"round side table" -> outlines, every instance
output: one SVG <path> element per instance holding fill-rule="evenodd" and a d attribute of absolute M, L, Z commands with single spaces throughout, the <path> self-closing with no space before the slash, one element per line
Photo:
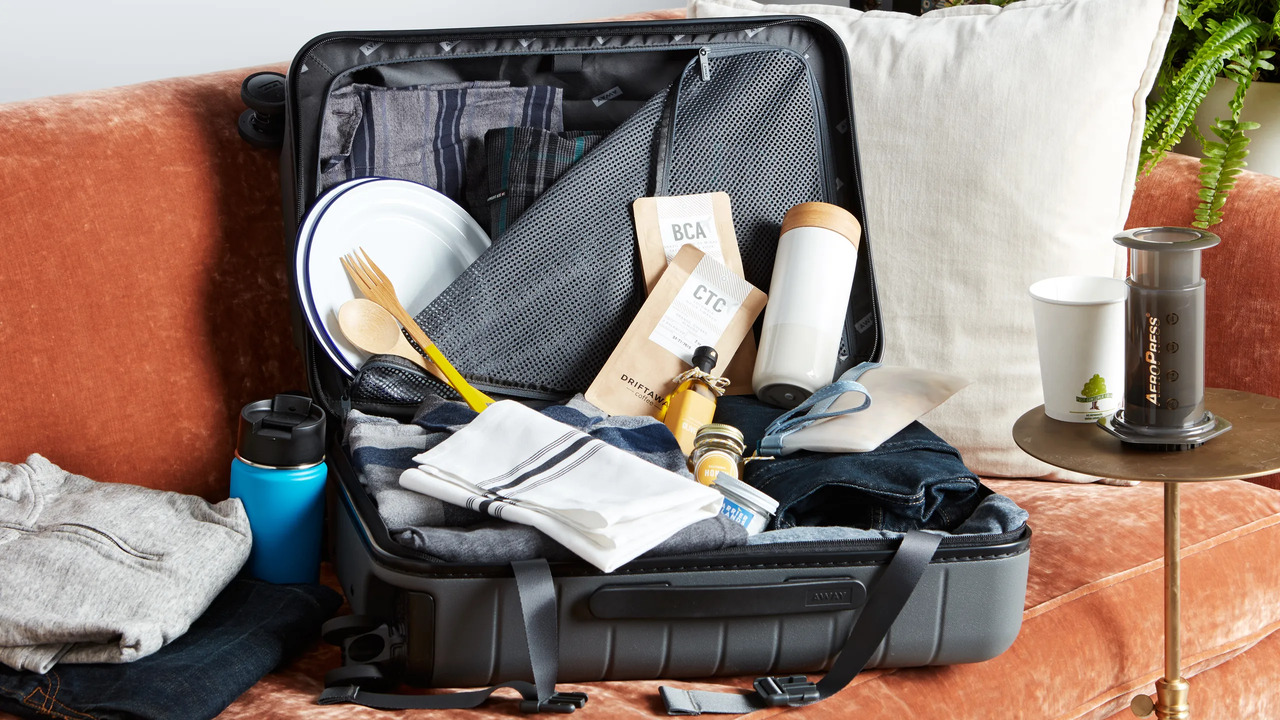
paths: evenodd
<path fill-rule="evenodd" d="M 1181 677 L 1180 624 L 1180 483 L 1253 478 L 1280 471 L 1280 399 L 1239 391 L 1208 388 L 1205 396 L 1206 408 L 1234 424 L 1229 432 L 1189 451 L 1157 452 L 1129 447 L 1094 423 L 1065 423 L 1047 417 L 1042 405 L 1027 412 L 1014 423 L 1013 436 L 1019 447 L 1030 455 L 1055 467 L 1099 477 L 1164 483 L 1165 676 L 1156 683 L 1157 693 L 1154 699 L 1145 695 L 1136 696 L 1130 706 L 1142 718 L 1154 712 L 1162 720 L 1188 720 L 1188 683 Z"/>

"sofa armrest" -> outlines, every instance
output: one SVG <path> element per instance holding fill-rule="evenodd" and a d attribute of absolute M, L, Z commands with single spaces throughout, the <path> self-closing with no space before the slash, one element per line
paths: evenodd
<path fill-rule="evenodd" d="M 35 451 L 71 471 L 97 478 L 194 493 L 210 499 L 225 499 L 238 410 L 246 402 L 306 385 L 290 326 L 276 151 L 252 149 L 238 137 L 239 87 L 247 69 L 0 106 L 0 218 L 0 348 L 0 460 L 18 462 Z"/>
<path fill-rule="evenodd" d="M 1206 281 L 1206 382 L 1210 386 L 1242 390 L 1280 398 L 1280 374 L 1276 370 L 1276 350 L 1280 345 L 1280 243 L 1280 178 L 1244 171 L 1226 203 L 1223 222 L 1210 229 L 1222 238 L 1222 244 L 1203 253 L 1202 271 Z M 1128 220 L 1127 227 L 1190 226 L 1197 199 L 1199 160 L 1181 155 L 1171 155 L 1139 181 Z M 1280 488 L 1280 476 L 1272 476 L 1262 484 Z"/>

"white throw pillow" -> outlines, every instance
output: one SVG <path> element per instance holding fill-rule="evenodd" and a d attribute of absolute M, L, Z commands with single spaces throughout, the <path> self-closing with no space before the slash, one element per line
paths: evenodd
<path fill-rule="evenodd" d="M 1146 96 L 1152 87 L 1177 10 L 1177 0 L 1024 0 L 1005 7 L 978 5 L 936 10 L 918 17 L 892 12 L 862 12 L 825 5 L 763 5 L 747 0 L 691 0 L 690 17 L 802 14 L 824 21 L 842 36 L 851 59 L 851 86 L 865 198 L 865 221 L 874 261 L 885 336 L 884 363 L 933 369 L 978 380 L 921 421 L 960 450 L 968 466 L 981 476 L 1077 478 L 1026 456 L 1012 441 L 1012 424 L 1021 414 L 1043 402 L 1028 286 L 1038 280 L 1057 275 L 1121 275 L 1124 257 L 1111 238 L 1124 227 L 1135 182 Z"/>

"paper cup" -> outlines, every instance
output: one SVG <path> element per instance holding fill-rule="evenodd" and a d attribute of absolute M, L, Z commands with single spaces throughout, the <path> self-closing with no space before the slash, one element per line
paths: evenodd
<path fill-rule="evenodd" d="M 1057 420 L 1069 422 L 1092 422 L 1116 412 L 1124 398 L 1125 302 L 1128 290 L 1123 280 L 1092 276 L 1066 276 L 1042 280 L 1030 286 L 1033 306 L 1046 415 Z"/>

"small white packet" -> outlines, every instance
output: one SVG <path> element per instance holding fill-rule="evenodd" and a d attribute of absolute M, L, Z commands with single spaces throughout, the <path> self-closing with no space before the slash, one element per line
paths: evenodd
<path fill-rule="evenodd" d="M 808 412 L 804 415 L 786 413 L 769 426 L 760 445 L 761 455 L 787 455 L 800 450 L 824 452 L 868 452 L 875 448 L 970 384 L 972 380 L 938 372 L 898 366 L 884 366 L 877 363 L 864 363 L 843 374 L 830 388 L 846 387 L 851 389 L 824 403 L 820 396 L 822 389 L 815 393 L 816 402 L 798 407 Z"/>

